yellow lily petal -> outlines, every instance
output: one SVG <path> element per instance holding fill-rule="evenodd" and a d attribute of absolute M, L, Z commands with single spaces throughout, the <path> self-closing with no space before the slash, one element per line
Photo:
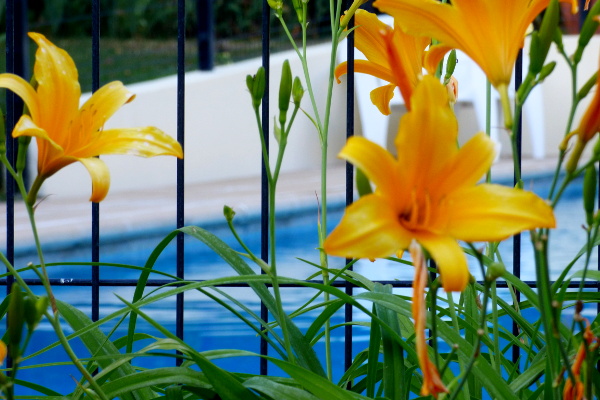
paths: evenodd
<path fill-rule="evenodd" d="M 533 193 L 525 190 L 518 190 L 494 184 L 483 184 L 477 186 L 459 189 L 448 196 L 448 233 L 455 238 L 469 242 L 480 241 L 500 241 L 519 232 L 536 228 L 554 228 L 556 223 L 552 209 L 550 205 Z"/>
<path fill-rule="evenodd" d="M 452 47 L 440 44 L 438 44 L 430 47 L 425 55 L 424 60 L 424 67 L 430 75 L 435 75 L 438 65 L 443 59 L 447 53 L 453 49 Z"/>
<path fill-rule="evenodd" d="M 71 57 L 63 50 L 57 47 L 40 34 L 30 32 L 29 36 L 40 46 L 36 52 L 36 62 L 34 66 L 34 72 L 38 85 L 37 91 L 39 108 L 40 112 L 36 122 L 48 132 L 52 132 L 64 138 L 68 135 L 70 123 L 74 120 L 79 108 L 80 88 L 77 70 Z M 54 137 L 55 141 L 62 142 L 58 138 Z"/>
<path fill-rule="evenodd" d="M 394 17 L 406 32 L 416 35 L 432 37 L 440 41 L 442 45 L 462 50 L 477 63 L 486 74 L 493 86 L 506 85 L 510 83 L 512 72 L 518 52 L 522 45 L 528 27 L 535 18 L 548 4 L 550 0 L 534 0 L 530 1 L 516 0 L 492 1 L 454 0 L 451 4 L 439 2 L 435 0 L 376 0 L 374 6 Z"/>
<path fill-rule="evenodd" d="M 449 236 L 439 236 L 426 233 L 416 235 L 417 241 L 428 251 L 435 262 L 440 272 L 443 287 L 446 292 L 459 291 L 463 291 L 469 280 L 470 274 L 468 268 L 466 257 L 462 249 L 458 244 L 456 240 Z"/>
<path fill-rule="evenodd" d="M 455 116 L 448 103 L 448 94 L 446 88 L 432 76 L 425 76 L 412 98 L 413 108 L 418 108 L 420 112 L 408 113 L 402 117 L 398 135 L 395 142 L 399 161 L 402 163 L 401 174 L 406 177 L 402 181 L 411 186 L 416 185 L 424 185 L 434 177 L 439 175 L 440 171 L 457 153 L 458 124 Z"/>
<path fill-rule="evenodd" d="M 467 187 L 475 185 L 485 174 L 491 167 L 496 155 L 495 146 L 494 142 L 484 133 L 480 132 L 474 136 L 461 147 L 453 159 L 449 164 L 443 167 L 448 172 L 444 175 L 440 174 L 437 182 L 432 182 L 431 188 L 440 193 L 447 193 L 452 190 L 456 190 L 462 187 Z"/>
<path fill-rule="evenodd" d="M 92 183 L 92 193 L 90 199 L 91 202 L 101 202 L 106 196 L 110 186 L 110 173 L 105 163 L 98 158 L 90 157 L 92 158 L 81 158 L 77 160 L 84 165 L 91 177 Z"/>
<path fill-rule="evenodd" d="M 363 137 L 356 136 L 349 139 L 347 143 L 338 156 L 343 159 L 351 163 L 356 167 L 363 171 L 367 178 L 376 185 L 376 190 L 389 198 L 395 198 L 397 195 L 397 178 L 395 174 L 396 166 L 394 158 L 387 150 Z"/>
<path fill-rule="evenodd" d="M 395 85 L 391 84 L 382 86 L 371 91 L 370 96 L 372 102 L 379 110 L 382 114 L 387 115 L 391 115 L 390 102 L 394 95 Z"/>
<path fill-rule="evenodd" d="M 15 126 L 13 130 L 12 136 L 15 138 L 22 136 L 29 136 L 38 138 L 43 139 L 53 146 L 57 151 L 62 151 L 62 147 L 51 139 L 47 132 L 43 129 L 37 126 L 33 120 L 27 115 L 23 115 L 19 120 Z"/>
<path fill-rule="evenodd" d="M 365 195 L 348 207 L 340 223 L 326 239 L 323 246 L 326 252 L 331 255 L 349 258 L 377 258 L 386 257 L 396 253 L 398 249 L 406 248 L 410 242 L 410 236 L 397 222 L 395 212 L 383 198 L 377 194 Z"/>
<path fill-rule="evenodd" d="M 19 76 L 11 74 L 5 73 L 0 75 L 0 87 L 8 89 L 18 95 L 24 102 L 27 106 L 30 114 L 33 118 L 37 119 L 39 115 L 39 110 L 36 92 L 31 85 Z"/>
<path fill-rule="evenodd" d="M 368 60 L 385 68 L 390 69 L 388 58 L 387 45 L 381 33 L 392 30 L 392 28 L 381 21 L 376 14 L 360 9 L 355 14 L 355 25 L 361 27 L 355 30 L 355 47 L 364 54 Z"/>
<path fill-rule="evenodd" d="M 117 81 L 113 81 L 103 86 L 99 89 L 83 104 L 77 117 L 73 123 L 73 129 L 77 131 L 93 133 L 99 131 L 110 117 L 112 117 L 117 110 L 134 99 L 135 95 L 129 92 L 121 82 Z"/>
<path fill-rule="evenodd" d="M 162 155 L 171 155 L 179 158 L 183 158 L 183 152 L 181 146 L 176 140 L 159 129 L 154 127 L 143 127 L 141 128 L 124 128 L 107 130 L 102 132 L 99 138 L 88 146 L 81 149 L 76 153 L 80 157 L 85 157 L 89 155 L 104 154 L 123 154 L 134 155 L 144 157 L 150 157 Z"/>

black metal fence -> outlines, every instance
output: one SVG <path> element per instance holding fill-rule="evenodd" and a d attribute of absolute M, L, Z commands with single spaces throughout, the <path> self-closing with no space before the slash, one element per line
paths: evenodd
<path fill-rule="evenodd" d="M 6 71 L 28 78 L 29 53 L 25 42 L 27 27 L 27 1 L 6 0 Z M 185 71 L 190 68 L 187 63 L 186 24 L 190 1 L 177 0 L 177 27 L 173 34 L 177 39 L 177 55 L 175 68 L 177 76 L 177 140 L 185 147 L 184 119 L 185 115 Z M 101 65 L 102 51 L 101 30 L 103 15 L 100 0 L 91 1 L 91 23 L 91 63 L 89 73 L 92 91 L 98 89 L 104 81 Z M 68 282 L 60 282 L 62 286 L 76 285 L 89 287 L 91 294 L 91 319 L 98 320 L 100 311 L 100 288 L 104 286 L 134 286 L 138 281 L 128 280 L 102 279 L 99 266 L 93 266 L 91 279 Z M 7 257 L 10 262 L 14 262 L 14 203 L 18 201 L 11 176 L 7 174 L 6 199 L 7 225 L 7 240 L 6 245 Z M 89 237 L 92 251 L 89 257 L 92 262 L 99 262 L 102 254 L 100 216 L 102 205 L 91 203 L 90 212 L 92 227 Z M 214 49 L 211 44 L 210 33 L 212 21 L 205 13 L 210 9 L 210 1 L 198 0 L 193 6 L 204 6 L 197 9 L 198 24 L 206 29 L 198 34 L 198 47 L 210 54 Z M 270 31 L 271 11 L 264 0 L 261 8 L 263 20 L 261 43 L 263 64 L 269 77 L 269 58 L 272 47 Z M 184 193 L 185 187 L 184 166 L 185 160 L 177 160 L 177 173 L 173 178 L 177 183 L 177 207 L 176 227 L 182 227 L 184 223 Z M 263 259 L 268 260 L 268 230 L 267 181 L 263 167 L 262 192 L 262 241 L 261 252 Z M 354 94 L 353 65 L 349 63 L 347 86 L 347 137 L 354 134 Z M 18 97 L 8 91 L 6 98 L 7 132 L 11 131 L 21 114 L 23 105 Z M 181 234 L 177 239 L 176 276 L 185 279 L 184 256 L 184 239 Z M 176 303 L 176 333 L 182 338 L 184 331 L 184 295 L 179 294 Z M 515 274 L 520 277 L 521 237 L 517 235 L 514 239 L 513 265 Z M 352 359 L 352 327 L 348 324 L 345 328 L 345 362 L 348 367 Z M 346 201 L 349 205 L 353 200 L 353 168 L 348 164 L 346 171 Z M 262 107 L 264 128 L 268 133 L 269 111 L 268 90 Z M 15 140 L 7 138 L 7 150 L 9 159 L 15 162 L 16 152 Z M 347 41 L 348 60 L 353 60 L 353 41 L 351 35 Z M 411 281 L 390 281 L 386 282 L 396 287 L 410 287 Z M 354 288 L 347 281 L 334 283 L 345 287 L 346 293 L 352 294 Z M 519 58 L 516 73 L 517 86 L 522 78 L 521 61 Z M 345 322 L 352 320 L 352 309 L 348 305 L 345 310 Z M 13 280 L 10 276 L 0 282 L 8 291 Z M 261 374 L 267 374 L 266 360 L 261 360 Z M 267 343 L 261 339 L 261 352 L 267 354 Z M 268 320 L 267 310 L 263 306 L 261 318 Z M 165 281 L 151 281 L 147 284 L 154 286 L 165 283 Z M 515 345 L 513 357 L 517 358 L 519 349 Z M 28 283 L 34 285 L 40 282 L 30 279 Z M 256 154 L 257 163 L 261 161 L 261 154 Z M 213 66 L 209 63 L 201 65 L 206 68 Z M 516 325 L 513 330 L 517 334 Z"/>

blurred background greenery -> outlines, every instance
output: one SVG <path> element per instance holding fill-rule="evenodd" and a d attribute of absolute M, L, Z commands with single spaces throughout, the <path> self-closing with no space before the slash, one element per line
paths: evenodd
<path fill-rule="evenodd" d="M 177 70 L 177 0 L 101 0 L 100 74 L 100 84 L 115 80 L 131 83 L 174 74 Z M 92 2 L 88 0 L 29 0 L 27 6 L 28 30 L 43 33 L 58 46 L 67 50 L 74 59 L 78 68 L 83 91 L 91 90 L 92 51 L 91 47 L 92 17 Z M 214 65 L 221 65 L 261 55 L 261 29 L 262 1 L 254 0 L 212 0 L 214 37 Z M 186 28 L 185 66 L 188 71 L 198 68 L 197 32 L 198 28 L 197 15 L 198 0 L 186 0 L 185 24 Z M 311 25 L 311 41 L 320 41 L 329 37 L 325 29 L 329 26 L 329 3 L 322 1 L 308 2 Z M 272 33 L 271 37 L 272 51 L 289 49 L 289 45 L 277 21 L 272 16 L 271 21 Z M 0 0 L 0 32 L 6 32 L 6 0 Z M 5 35 L 0 36 L 0 50 L 5 51 Z M 295 35 L 299 34 L 299 27 L 295 24 L 288 28 Z M 30 45 L 29 53 L 32 64 L 35 47 Z M 0 62 L 0 71 L 6 71 L 4 58 Z M 284 11 L 292 15 L 291 1 Z"/>

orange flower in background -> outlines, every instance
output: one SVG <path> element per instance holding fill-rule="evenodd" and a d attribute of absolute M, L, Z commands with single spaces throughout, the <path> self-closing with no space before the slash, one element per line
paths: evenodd
<path fill-rule="evenodd" d="M 6 359 L 8 352 L 8 350 L 6 345 L 1 339 L 0 342 L 0 366 L 4 364 L 4 360 Z"/>
<path fill-rule="evenodd" d="M 524 37 L 530 24 L 548 5 L 551 0 L 508 0 L 500 1 L 478 0 L 454 0 L 450 3 L 442 3 L 436 0 L 376 0 L 374 6 L 380 10 L 393 16 L 397 22 L 407 33 L 434 38 L 441 43 L 430 50 L 435 52 L 438 60 L 442 58 L 446 51 L 453 48 L 461 50 L 476 62 L 485 73 L 492 85 L 499 90 L 509 85 L 519 49 L 523 46 Z"/>
<path fill-rule="evenodd" d="M 599 345 L 598 339 L 591 330 L 589 324 L 586 319 L 586 327 L 583 333 L 583 340 L 576 355 L 575 360 L 571 368 L 572 373 L 575 378 L 575 383 L 568 377 L 566 380 L 563 392 L 563 400 L 579 400 L 583 399 L 585 390 L 584 385 L 581 381 L 580 377 L 581 375 L 581 369 L 588 353 L 589 352 L 593 352 L 597 350 Z"/>
<path fill-rule="evenodd" d="M 436 400 L 439 393 L 447 393 L 448 390 L 443 383 L 436 367 L 429 358 L 425 335 L 427 311 L 425 300 L 425 289 L 427 285 L 428 277 L 428 272 L 424 256 L 422 250 L 418 244 L 413 241 L 409 248 L 415 271 L 415 276 L 413 282 L 412 312 L 415 326 L 416 344 L 417 355 L 423 376 L 423 382 L 420 394 L 423 396 L 432 395 Z"/>
<path fill-rule="evenodd" d="M 162 155 L 172 155 L 182 159 L 183 155 L 181 146 L 171 137 L 155 127 L 111 129 L 103 129 L 104 124 L 120 107 L 134 99 L 135 95 L 128 92 L 121 82 L 112 82 L 99 89 L 80 107 L 79 103 L 81 94 L 77 70 L 71 57 L 63 50 L 57 47 L 40 34 L 31 32 L 29 36 L 38 44 L 34 72 L 37 88 L 33 87 L 20 77 L 12 74 L 0 74 L 0 87 L 11 90 L 23 99 L 28 108 L 29 114 L 21 116 L 14 129 L 12 137 L 31 136 L 36 138 L 38 150 L 38 173 L 30 194 L 33 201 L 43 181 L 64 167 L 75 162 L 80 162 L 86 167 L 92 179 L 93 188 L 90 201 L 100 202 L 107 194 L 110 183 L 109 171 L 104 162 L 95 156 L 105 154 L 129 154 L 147 157 Z"/>
<path fill-rule="evenodd" d="M 577 136 L 577 140 L 574 147 L 570 158 L 565 169 L 570 172 L 572 172 L 576 169 L 579 159 L 586 145 L 600 130 L 600 71 L 599 69 L 594 95 L 579 123 L 577 128 L 566 136 L 561 145 L 562 150 L 566 150 L 568 141 L 574 136 Z"/>
<path fill-rule="evenodd" d="M 521 231 L 541 227 L 551 228 L 555 226 L 553 211 L 546 202 L 531 192 L 490 184 L 475 185 L 491 166 L 495 157 L 494 144 L 484 133 L 477 134 L 461 148 L 457 147 L 458 127 L 456 118 L 449 105 L 447 88 L 431 76 L 425 76 L 416 88 L 412 98 L 412 109 L 402 118 L 396 139 L 397 159 L 382 147 L 362 137 L 352 137 L 338 155 L 361 170 L 376 187 L 374 193 L 364 196 L 348 207 L 340 223 L 324 242 L 324 250 L 331 255 L 352 258 L 382 258 L 406 249 L 414 239 L 427 250 L 440 269 L 443 287 L 447 291 L 462 291 L 467 284 L 469 276 L 466 257 L 457 241 L 500 241 Z"/>
<path fill-rule="evenodd" d="M 380 21 L 376 14 L 370 13 L 364 10 L 358 10 L 355 15 L 355 23 L 358 27 L 355 31 L 355 47 L 364 54 L 367 60 L 358 59 L 354 61 L 355 72 L 370 74 L 390 84 L 374 89 L 371 93 L 371 100 L 385 116 L 391 114 L 389 104 L 394 94 L 395 87 L 399 88 L 405 104 L 410 110 L 410 98 L 415 87 L 423 73 L 425 49 L 430 43 L 430 39 L 422 37 L 417 37 L 405 34 L 398 27 L 393 28 Z M 336 79 L 347 73 L 347 62 L 342 62 L 335 70 Z"/>

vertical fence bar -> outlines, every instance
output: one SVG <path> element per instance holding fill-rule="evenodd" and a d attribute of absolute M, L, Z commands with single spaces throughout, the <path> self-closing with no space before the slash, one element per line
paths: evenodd
<path fill-rule="evenodd" d="M 198 27 L 197 34 L 198 65 L 200 70 L 210 71 L 214 68 L 215 45 L 214 28 L 214 23 L 213 0 L 197 0 L 196 7 Z"/>
<path fill-rule="evenodd" d="M 270 9 L 267 0 L 263 0 L 262 19 L 262 64 L 265 69 L 265 92 L 262 103 L 262 120 L 265 143 L 268 154 L 269 144 L 269 109 L 270 65 Z M 269 209 L 268 204 L 268 182 L 265 161 L 261 161 L 261 257 L 263 261 L 268 262 L 269 243 L 268 228 Z M 260 362 L 260 375 L 268 375 L 267 360 L 261 357 Z M 262 337 L 260 340 L 260 355 L 267 355 L 268 351 L 268 344 Z M 261 319 L 267 323 L 269 317 L 267 308 L 261 300 Z"/>
<path fill-rule="evenodd" d="M 8 73 L 12 73 L 24 77 L 25 71 L 25 34 L 27 24 L 26 19 L 26 1 L 8 0 L 6 6 L 6 68 Z M 6 145 L 7 157 L 14 168 L 17 150 L 17 141 L 10 135 L 23 109 L 23 101 L 11 91 L 7 91 L 6 96 L 7 105 L 6 114 Z M 14 215 L 15 189 L 15 182 L 12 176 L 6 171 L 6 206 L 7 224 L 6 228 L 7 238 L 7 252 L 6 256 L 9 262 L 14 265 L 15 248 L 14 231 L 15 224 Z M 6 280 L 6 295 L 10 293 L 14 278 L 10 274 Z M 12 360 L 9 356 L 6 367 L 12 367 Z"/>
<path fill-rule="evenodd" d="M 354 42 L 354 32 L 352 31 L 347 37 L 346 43 L 347 61 L 348 68 L 347 73 L 346 126 L 346 137 L 349 138 L 354 135 Z M 346 304 L 344 308 L 344 319 L 346 324 L 344 328 L 344 358 L 345 372 L 349 369 L 352 363 L 352 326 L 349 324 L 352 320 L 352 305 Z M 346 207 L 353 203 L 354 197 L 353 188 L 354 172 L 353 165 L 346 161 L 346 191 L 345 195 Z M 345 293 L 351 296 L 353 293 L 353 286 L 349 281 L 345 281 Z M 354 25 L 354 16 L 350 21 L 348 25 L 349 31 Z M 345 9 L 350 8 L 350 3 L 348 0 L 345 5 Z M 346 260 L 347 264 L 351 260 Z M 352 266 L 348 268 L 352 271 Z"/>
<path fill-rule="evenodd" d="M 177 140 L 184 148 L 185 129 L 184 125 L 185 121 L 185 35 L 185 0 L 178 0 L 178 11 L 177 78 Z M 177 159 L 176 174 L 177 187 L 176 214 L 176 225 L 179 229 L 184 226 L 184 163 L 183 159 Z M 176 240 L 176 276 L 184 280 L 184 234 L 178 233 Z M 176 335 L 183 340 L 184 334 L 184 293 L 179 293 L 176 297 Z M 182 359 L 177 358 L 176 365 L 181 365 Z"/>
<path fill-rule="evenodd" d="M 521 234 L 518 234 L 513 237 L 513 273 L 517 278 L 521 279 Z M 522 117 L 520 114 L 518 118 L 512 122 L 517 125 L 516 138 L 515 138 L 517 145 L 516 147 L 518 160 L 519 170 L 522 170 L 521 166 L 522 156 Z M 523 68 L 523 50 L 521 49 L 518 55 L 515 67 L 515 90 L 518 90 L 522 82 Z M 520 350 L 518 346 L 514 345 L 512 348 L 512 361 L 516 363 L 519 360 Z M 519 332 L 519 328 L 516 322 L 513 319 L 512 326 L 512 331 L 513 335 L 518 336 Z M 515 294 L 517 302 L 520 302 L 521 296 L 520 292 L 517 290 Z M 517 177 L 515 172 L 514 181 L 513 179 L 515 185 L 517 182 Z"/>
<path fill-rule="evenodd" d="M 99 42 L 100 38 L 100 0 L 92 0 L 92 91 L 96 91 L 100 86 L 100 67 L 99 63 L 100 57 L 100 46 Z M 100 212 L 99 203 L 92 203 L 92 229 L 91 233 L 92 249 L 92 262 L 96 263 L 100 261 Z M 92 265 L 91 300 L 92 313 L 91 317 L 93 321 L 99 320 L 99 295 L 100 287 L 99 282 L 100 278 L 99 265 Z"/>

